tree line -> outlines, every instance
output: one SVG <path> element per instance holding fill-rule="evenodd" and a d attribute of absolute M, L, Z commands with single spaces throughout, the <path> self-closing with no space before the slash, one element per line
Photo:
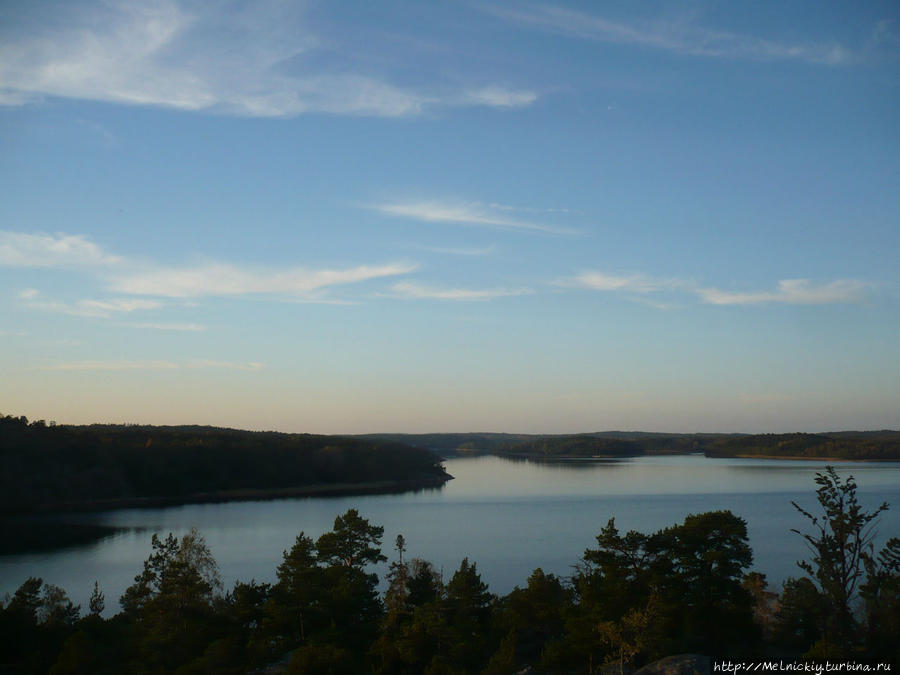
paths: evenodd
<path fill-rule="evenodd" d="M 342 484 L 440 485 L 449 478 L 435 455 L 423 449 L 388 441 L 372 441 L 349 437 L 247 431 L 197 426 L 88 425 L 84 426 L 56 425 L 0 414 L 0 514 L 25 513 L 41 510 L 95 507 L 153 498 L 181 500 L 200 494 L 225 493 L 228 498 L 240 497 L 240 490 L 272 490 Z"/>
<path fill-rule="evenodd" d="M 787 458 L 819 458 L 853 460 L 900 460 L 900 431 L 881 431 L 879 432 L 847 432 L 812 434 L 803 433 L 777 434 L 738 435 L 717 439 L 704 450 L 708 456 L 727 457 L 743 455 L 747 456 L 760 455 Z"/>
<path fill-rule="evenodd" d="M 559 435 L 532 435 L 487 433 L 417 434 L 373 434 L 361 437 L 366 439 L 399 442 L 447 453 L 460 452 L 482 452 L 511 456 L 542 457 L 620 457 L 700 453 L 717 457 L 754 456 L 856 460 L 900 460 L 900 431 L 881 430 L 859 432 L 853 431 L 822 433 L 746 434 L 702 433 L 690 434 L 610 431 Z"/>
<path fill-rule="evenodd" d="M 611 519 L 596 537 L 597 546 L 586 550 L 568 579 L 536 569 L 522 586 L 503 596 L 492 595 L 473 560 L 464 559 L 448 579 L 426 560 L 405 557 L 408 543 L 398 535 L 383 594 L 369 566 L 387 560 L 382 550 L 383 528 L 372 524 L 353 509 L 335 519 L 333 529 L 315 539 L 301 532 L 276 569 L 274 583 L 240 582 L 224 592 L 214 558 L 199 532 L 151 538 L 151 555 L 120 600 L 120 613 L 103 619 L 106 599 L 97 583 L 84 617 L 61 589 L 31 577 L 0 606 L 0 633 L 8 639 L 0 658 L 2 672 L 67 674 L 72 673 L 260 673 L 279 664 L 289 673 L 413 675 L 510 674 L 530 667 L 534 673 L 598 673 L 611 666 L 622 672 L 671 654 L 700 653 L 719 658 L 788 658 L 898 661 L 900 654 L 900 539 L 893 538 L 877 553 L 873 546 L 873 527 L 886 504 L 867 512 L 858 505 L 853 477 L 843 480 L 829 467 L 817 477 L 819 512 L 814 514 L 795 506 L 808 528 L 795 530 L 809 544 L 810 558 L 799 563 L 803 576 L 786 580 L 778 594 L 768 589 L 764 575 L 750 570 L 753 557 L 744 520 L 728 511 L 702 512 L 654 533 L 621 532 Z"/>
<path fill-rule="evenodd" d="M 631 434 L 623 432 L 553 436 L 502 444 L 493 449 L 497 454 L 545 457 L 627 457 L 631 456 L 700 453 L 713 457 L 759 456 L 783 458 L 805 458 L 855 460 L 900 460 L 900 432 L 882 431 L 878 432 L 800 433 L 747 435 L 743 434 Z"/>

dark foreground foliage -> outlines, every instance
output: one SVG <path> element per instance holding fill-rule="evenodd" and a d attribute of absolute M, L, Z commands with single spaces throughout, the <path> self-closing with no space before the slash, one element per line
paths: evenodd
<path fill-rule="evenodd" d="M 96 584 L 84 618 L 62 590 L 31 577 L 0 608 L 0 632 L 6 644 L 0 655 L 0 673 L 86 673 L 186 674 L 292 673 L 412 675 L 542 673 L 624 672 L 672 654 L 697 653 L 728 659 L 785 659 L 874 660 L 897 663 L 900 628 L 900 540 L 893 538 L 878 554 L 871 545 L 871 526 L 884 507 L 866 513 L 855 500 L 856 484 L 829 469 L 817 477 L 820 515 L 801 510 L 813 529 L 801 534 L 810 546 L 811 558 L 799 565 L 808 576 L 786 580 L 780 594 L 768 590 L 763 574 L 749 571 L 752 561 L 745 521 L 728 511 L 703 512 L 655 533 L 621 532 L 611 519 L 597 536 L 597 547 L 586 550 L 571 578 L 561 578 L 537 568 L 523 585 L 502 598 L 491 594 L 474 561 L 464 559 L 448 579 L 424 559 L 404 559 L 406 540 L 398 535 L 384 593 L 377 593 L 378 577 L 366 569 L 386 559 L 381 550 L 383 531 L 352 510 L 335 519 L 333 530 L 314 539 L 301 532 L 276 569 L 275 583 L 240 582 L 223 593 L 215 562 L 201 535 L 194 530 L 181 538 L 152 536 L 150 557 L 120 601 L 121 612 L 109 619 L 102 618 L 106 600 Z"/>
<path fill-rule="evenodd" d="M 346 437 L 244 431 L 211 427 L 173 427 L 122 425 L 65 426 L 45 424 L 43 420 L 29 423 L 25 417 L 0 416 L 0 514 L 20 513 L 57 508 L 103 507 L 119 501 L 123 505 L 143 499 L 190 499 L 197 496 L 239 498 L 242 490 L 269 490 L 345 484 L 441 484 L 447 477 L 435 455 L 425 450 L 387 441 L 378 442 Z"/>

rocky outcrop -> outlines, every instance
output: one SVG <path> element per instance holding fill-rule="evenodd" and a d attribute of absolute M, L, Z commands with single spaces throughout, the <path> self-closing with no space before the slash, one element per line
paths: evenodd
<path fill-rule="evenodd" d="M 666 657 L 647 665 L 636 671 L 633 675 L 706 675 L 711 672 L 711 661 L 709 657 L 695 654 L 683 654 Z"/>

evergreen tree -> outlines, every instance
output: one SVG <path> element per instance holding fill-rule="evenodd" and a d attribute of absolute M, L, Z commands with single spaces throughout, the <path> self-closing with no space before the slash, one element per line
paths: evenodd
<path fill-rule="evenodd" d="M 470 563 L 467 557 L 461 561 L 459 569 L 454 573 L 447 585 L 445 604 L 449 623 L 453 637 L 453 644 L 450 650 L 448 663 L 465 671 L 472 672 L 485 665 L 492 651 L 491 615 L 493 596 L 477 571 L 476 563 Z"/>
<path fill-rule="evenodd" d="M 380 545 L 385 528 L 370 525 L 368 521 L 360 516 L 356 509 L 350 509 L 344 515 L 336 517 L 332 532 L 323 534 L 316 542 L 316 548 L 318 552 L 318 560 L 328 566 L 336 566 L 341 565 L 352 568 L 361 569 L 368 565 L 388 560 L 381 552 Z"/>
<path fill-rule="evenodd" d="M 289 552 L 283 552 L 283 560 L 276 570 L 277 583 L 273 587 L 266 606 L 264 621 L 265 630 L 280 648 L 290 648 L 304 643 L 309 635 L 323 627 L 323 601 L 322 574 L 317 562 L 316 548 L 312 539 L 301 532 Z"/>
<path fill-rule="evenodd" d="M 89 611 L 92 616 L 101 616 L 105 608 L 105 594 L 100 590 L 98 581 L 95 582 L 89 601 Z"/>
<path fill-rule="evenodd" d="M 171 533 L 163 540 L 154 534 L 151 540 L 152 552 L 144 564 L 144 568 L 120 600 L 125 620 L 132 624 L 135 641 L 130 669 L 136 673 L 173 670 L 201 656 L 220 628 L 221 618 L 215 610 L 214 604 L 221 586 L 216 563 L 202 536 L 194 529 L 178 540 Z"/>
<path fill-rule="evenodd" d="M 377 634 L 383 607 L 377 591 L 378 578 L 376 574 L 366 572 L 364 567 L 387 560 L 380 548 L 384 527 L 370 525 L 355 509 L 351 509 L 335 519 L 333 530 L 320 536 L 316 542 L 317 560 L 321 568 L 322 611 L 327 625 L 317 638 L 318 642 L 347 648 L 357 661 L 356 668 L 363 668 L 363 657 Z"/>
<path fill-rule="evenodd" d="M 491 661 L 495 669 L 500 668 L 499 663 L 508 663 L 511 658 L 516 667 L 507 671 L 520 670 L 529 666 L 536 667 L 541 664 L 547 643 L 562 637 L 565 617 L 571 606 L 572 592 L 554 574 L 546 574 L 539 567 L 530 575 L 524 588 L 515 587 L 508 595 L 498 601 L 496 620 L 499 630 L 506 635 L 501 642 L 498 652 Z"/>
<path fill-rule="evenodd" d="M 666 607 L 661 610 L 670 617 L 664 631 L 676 639 L 671 649 L 717 655 L 753 654 L 758 646 L 761 634 L 753 619 L 754 598 L 742 585 L 743 574 L 752 562 L 752 551 L 748 543 L 746 522 L 729 511 L 717 511 L 687 516 L 683 524 L 662 531 L 655 539 L 654 547 L 658 556 L 654 572 L 654 591 Z"/>

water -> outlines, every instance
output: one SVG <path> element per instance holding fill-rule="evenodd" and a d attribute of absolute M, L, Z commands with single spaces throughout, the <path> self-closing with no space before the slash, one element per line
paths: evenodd
<path fill-rule="evenodd" d="M 687 514 L 726 508 L 747 520 L 757 568 L 777 586 L 785 577 L 800 575 L 794 562 L 808 555 L 801 538 L 789 529 L 805 529 L 806 523 L 790 504 L 792 500 L 816 514 L 814 474 L 824 468 L 823 462 L 706 458 L 702 456 L 644 457 L 621 460 L 540 463 L 487 456 L 447 460 L 444 465 L 455 478 L 440 489 L 404 494 L 208 504 L 151 509 L 130 509 L 72 516 L 67 519 L 121 527 L 125 530 L 92 544 L 50 552 L 0 557 L 0 596 L 13 592 L 30 574 L 62 587 L 85 609 L 95 579 L 106 594 L 108 615 L 118 610 L 118 598 L 139 572 L 149 552 L 152 532 L 182 534 L 195 526 L 205 537 L 218 562 L 227 589 L 237 580 L 272 581 L 283 550 L 289 549 L 300 530 L 314 538 L 331 528 L 335 517 L 354 507 L 374 524 L 385 526 L 384 552 L 393 558 L 393 541 L 399 532 L 407 539 L 407 557 L 420 556 L 433 562 L 448 578 L 464 556 L 475 562 L 493 592 L 503 594 L 524 583 L 534 567 L 566 576 L 611 516 L 621 531 L 632 529 L 648 532 L 682 521 Z M 900 462 L 882 463 L 838 463 L 838 473 L 856 477 L 861 502 L 869 510 L 886 501 L 895 506 L 881 517 L 879 540 L 900 535 Z M 377 570 L 383 578 L 386 565 Z"/>

